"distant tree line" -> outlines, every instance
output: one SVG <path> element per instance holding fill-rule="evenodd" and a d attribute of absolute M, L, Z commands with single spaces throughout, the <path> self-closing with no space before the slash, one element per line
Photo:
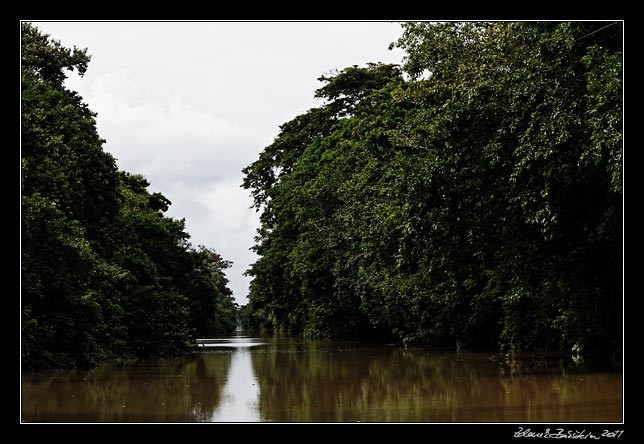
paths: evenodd
<path fill-rule="evenodd" d="M 24 367 L 61 367 L 93 364 L 105 360 L 178 354 L 192 349 L 195 336 L 229 333 L 235 328 L 236 310 L 224 271 L 231 264 L 211 249 L 191 247 L 184 221 L 164 216 L 171 202 L 161 194 L 147 191 L 149 184 L 143 176 L 119 171 L 113 157 L 101 148 L 104 142 L 97 133 L 95 115 L 75 92 L 65 88 L 66 70 L 85 74 L 90 58 L 86 50 L 65 48 L 30 24 L 22 23 L 21 179 L 22 257 L 21 291 L 22 361 Z"/>
<path fill-rule="evenodd" d="M 281 126 L 279 135 L 244 172 L 243 186 L 251 192 L 262 220 L 254 248 L 260 258 L 246 272 L 252 279 L 248 306 L 242 307 L 240 318 L 251 326 L 310 337 L 387 337 L 410 343 L 426 343 L 459 347 L 492 347 L 510 351 L 564 349 L 579 353 L 588 350 L 619 350 L 622 336 L 623 195 L 622 178 L 622 24 L 605 22 L 440 23 L 404 23 L 402 37 L 391 45 L 405 50 L 404 65 L 369 64 L 365 67 L 353 66 L 319 80 L 324 84 L 314 94 L 324 102 Z"/>

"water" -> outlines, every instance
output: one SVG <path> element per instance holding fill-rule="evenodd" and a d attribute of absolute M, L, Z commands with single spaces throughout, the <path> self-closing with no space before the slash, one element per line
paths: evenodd
<path fill-rule="evenodd" d="M 499 354 L 443 351 L 423 347 L 407 348 L 374 344 L 327 341 L 309 341 L 280 338 L 256 338 L 239 335 L 232 338 L 205 341 L 198 353 L 190 357 L 142 361 L 127 365 L 107 365 L 88 370 L 29 372 L 22 376 L 22 421 L 30 422 L 359 422 L 622 422 L 622 373 L 588 365 L 580 367 L 565 357 L 506 359 Z"/>

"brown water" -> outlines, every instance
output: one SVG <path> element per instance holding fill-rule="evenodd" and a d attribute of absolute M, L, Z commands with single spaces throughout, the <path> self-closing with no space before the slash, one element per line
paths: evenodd
<path fill-rule="evenodd" d="M 591 370 L 588 365 L 579 367 L 567 358 L 517 358 L 509 361 L 499 354 L 440 351 L 429 348 L 407 348 L 372 344 L 271 338 L 253 338 L 239 336 L 207 344 L 191 357 L 136 362 L 128 365 L 108 365 L 89 370 L 31 372 L 22 374 L 22 421 L 29 422 L 251 422 L 259 421 L 306 422 L 622 422 L 622 380 L 620 372 Z"/>

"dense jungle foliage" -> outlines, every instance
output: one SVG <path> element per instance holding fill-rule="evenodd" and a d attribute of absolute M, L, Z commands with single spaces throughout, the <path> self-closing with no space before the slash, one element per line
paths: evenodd
<path fill-rule="evenodd" d="M 65 88 L 66 71 L 86 72 L 90 58 L 86 50 L 68 49 L 27 23 L 22 23 L 21 182 L 22 258 L 21 291 L 22 361 L 24 367 L 61 367 L 93 364 L 105 360 L 177 354 L 192 349 L 195 336 L 227 333 L 235 328 L 236 310 L 224 271 L 231 264 L 210 248 L 191 246 L 183 221 L 164 216 L 171 202 L 161 194 L 147 191 L 149 184 L 143 176 L 119 171 L 114 158 L 101 147 L 104 142 L 97 133 L 95 115 L 75 92 Z"/>
<path fill-rule="evenodd" d="M 404 23 L 402 37 L 391 45 L 406 51 L 402 66 L 374 63 L 364 67 L 353 66 L 319 78 L 323 85 L 314 93 L 323 103 L 282 125 L 278 136 L 245 171 L 244 187 L 250 191 L 262 220 L 254 248 L 259 257 L 247 272 L 252 278 L 249 302 L 241 311 L 242 319 L 252 326 L 309 337 L 395 338 L 402 341 L 461 347 L 492 347 L 510 351 L 555 349 L 616 351 L 621 347 L 623 294 L 622 71 L 622 26 L 620 22 L 424 23 Z"/>

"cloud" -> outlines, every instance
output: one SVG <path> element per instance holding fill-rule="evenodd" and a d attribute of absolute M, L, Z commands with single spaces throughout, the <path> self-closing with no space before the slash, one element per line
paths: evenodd
<path fill-rule="evenodd" d="M 247 191 L 239 187 L 242 180 L 241 169 L 253 162 L 278 133 L 280 125 L 320 103 L 313 98 L 315 89 L 321 86 L 316 78 L 332 69 L 370 62 L 400 62 L 401 51 L 387 51 L 388 44 L 400 36 L 400 25 L 384 22 L 40 22 L 35 24 L 68 47 L 88 48 L 92 58 L 87 74 L 82 78 L 72 73 L 67 82 L 69 88 L 77 91 L 97 114 L 98 133 L 106 140 L 105 149 L 115 156 L 121 169 L 145 175 L 151 184 L 150 190 L 162 193 L 172 201 L 168 215 L 186 220 L 186 228 L 194 245 L 202 244 L 215 249 L 235 265 L 227 272 L 238 303 L 245 303 L 248 279 L 241 274 L 256 258 L 249 250 L 259 225 Z"/>
<path fill-rule="evenodd" d="M 98 115 L 99 133 L 108 140 L 105 148 L 117 157 L 120 166 L 125 169 L 133 169 L 163 183 L 180 180 L 188 183 L 206 181 L 236 173 L 244 166 L 252 161 L 263 144 L 262 136 L 253 130 L 185 103 L 180 93 L 160 93 L 126 69 L 100 75 L 93 83 L 88 100 Z"/>
<path fill-rule="evenodd" d="M 247 191 L 240 187 L 241 173 L 237 176 L 232 176 L 225 180 L 214 181 L 204 184 L 175 184 L 168 191 L 175 199 L 168 213 L 169 217 L 186 218 L 186 229 L 191 235 L 192 242 L 195 247 L 200 244 L 213 248 L 226 259 L 233 261 L 233 265 L 227 272 L 231 288 L 238 303 L 243 304 L 248 291 L 249 279 L 243 275 L 249 264 L 253 263 L 257 257 L 250 249 L 259 223 L 258 213 L 249 210 L 250 202 Z"/>
<path fill-rule="evenodd" d="M 241 169 L 253 161 L 263 146 L 261 136 L 251 129 L 186 104 L 180 94 L 163 94 L 145 85 L 142 79 L 125 68 L 98 76 L 90 87 L 87 101 L 98 114 L 97 122 L 99 133 L 107 140 L 104 148 L 115 156 L 121 169 L 144 175 L 151 182 L 150 190 L 161 192 L 173 202 L 168 213 L 170 217 L 185 218 L 187 230 L 194 246 L 203 245 L 216 250 L 226 259 L 234 262 L 233 267 L 227 271 L 237 302 L 244 304 L 249 280 L 242 275 L 249 263 L 254 262 L 255 256 L 250 250 L 258 223 L 257 214 L 248 209 L 252 203 L 247 191 L 241 188 L 242 176 Z"/>

